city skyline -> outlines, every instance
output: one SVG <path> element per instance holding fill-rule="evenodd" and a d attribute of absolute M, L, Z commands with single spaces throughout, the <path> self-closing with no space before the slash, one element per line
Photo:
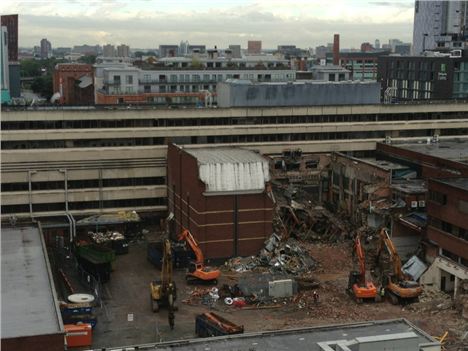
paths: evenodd
<path fill-rule="evenodd" d="M 208 1 L 192 1 L 162 2 L 153 0 L 128 2 L 122 1 L 14 1 L 6 0 L 0 5 L 1 13 L 19 13 L 19 46 L 24 47 L 33 47 L 42 38 L 46 38 L 52 42 L 53 47 L 87 44 L 117 44 L 124 43 L 136 48 L 154 48 L 161 44 L 177 44 L 182 40 L 187 40 L 191 43 L 222 47 L 226 47 L 230 44 L 239 44 L 246 49 L 248 40 L 261 40 L 263 48 L 274 48 L 278 45 L 291 44 L 304 48 L 322 45 L 332 41 L 333 33 L 341 33 L 341 47 L 358 48 L 362 42 L 378 40 L 385 44 L 391 38 L 398 38 L 405 42 L 411 42 L 414 11 L 414 1 L 404 0 L 392 2 L 378 1 L 335 1 L 329 4 L 316 1 L 296 0 L 293 6 L 292 2 L 239 0 L 235 1 L 221 1 L 214 4 Z"/>

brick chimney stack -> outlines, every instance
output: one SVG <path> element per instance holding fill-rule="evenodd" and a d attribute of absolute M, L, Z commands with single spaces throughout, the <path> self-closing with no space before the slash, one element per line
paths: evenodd
<path fill-rule="evenodd" d="M 339 49 L 340 51 L 339 42 L 339 34 L 334 34 L 333 49 L 333 65 L 339 65 Z"/>

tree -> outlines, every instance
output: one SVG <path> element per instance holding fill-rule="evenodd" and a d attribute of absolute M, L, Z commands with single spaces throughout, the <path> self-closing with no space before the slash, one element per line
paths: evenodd
<path fill-rule="evenodd" d="M 24 59 L 26 60 L 21 60 L 20 65 L 20 75 L 23 77 L 36 77 L 41 75 L 41 61 L 37 61 L 33 59 Z"/>
<path fill-rule="evenodd" d="M 53 94 L 53 88 L 52 77 L 51 75 L 47 75 L 45 76 L 35 77 L 31 85 L 31 89 L 36 93 L 47 99 L 51 99 L 50 98 Z"/>
<path fill-rule="evenodd" d="M 96 56 L 94 55 L 84 55 L 78 59 L 78 62 L 89 64 L 93 64 L 96 63 Z"/>

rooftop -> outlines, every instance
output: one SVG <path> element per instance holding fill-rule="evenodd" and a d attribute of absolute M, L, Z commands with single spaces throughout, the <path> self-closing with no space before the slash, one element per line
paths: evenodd
<path fill-rule="evenodd" d="M 456 141 L 440 141 L 436 143 L 419 143 L 397 144 L 392 145 L 410 151 L 421 153 L 427 155 L 441 158 L 468 164 L 468 140 L 458 140 Z"/>
<path fill-rule="evenodd" d="M 358 323 L 326 326 L 287 330 L 241 334 L 236 335 L 170 342 L 154 345 L 153 350 L 203 351 L 208 350 L 254 350 L 258 351 L 265 350 L 304 350 L 307 344 L 307 350 L 314 351 L 326 350 L 326 344 L 344 343 L 348 342 L 356 344 L 367 343 L 367 346 L 378 345 L 376 349 L 383 350 L 382 342 L 393 340 L 418 345 L 414 350 L 440 350 L 440 343 L 404 319 L 373 321 Z"/>
<path fill-rule="evenodd" d="M 421 179 L 413 179 L 409 180 L 393 180 L 392 183 L 391 187 L 403 193 L 411 194 L 415 194 L 424 193 L 427 191 L 427 185 L 425 181 Z"/>
<path fill-rule="evenodd" d="M 63 326 L 58 307 L 46 251 L 41 232 L 38 227 L 16 227 L 12 228 L 2 228 L 1 239 L 1 303 L 2 307 L 1 320 L 1 338 L 9 338 L 38 335 L 63 333 Z"/>
<path fill-rule="evenodd" d="M 360 159 L 360 160 L 368 163 L 378 167 L 385 170 L 401 170 L 408 169 L 408 167 L 400 164 L 384 160 L 378 160 L 374 158 L 362 158 L 364 159 Z"/>
<path fill-rule="evenodd" d="M 267 162 L 265 158 L 264 158 L 259 154 L 250 150 L 242 149 L 233 147 L 231 148 L 185 148 L 184 150 L 196 158 L 199 164 L 208 164 L 219 163 L 223 164 L 232 163 L 259 162 Z"/>
<path fill-rule="evenodd" d="M 265 191 L 265 184 L 270 178 L 268 161 L 260 155 L 252 151 L 238 148 L 193 148 L 191 149 L 185 149 L 186 152 L 196 158 L 198 163 L 200 180 L 204 182 L 206 186 L 205 193 L 207 195 L 226 193 L 257 193 Z"/>
<path fill-rule="evenodd" d="M 439 182 L 443 183 L 462 190 L 468 191 L 468 178 L 464 177 L 460 178 L 454 178 L 442 179 L 438 179 Z"/>

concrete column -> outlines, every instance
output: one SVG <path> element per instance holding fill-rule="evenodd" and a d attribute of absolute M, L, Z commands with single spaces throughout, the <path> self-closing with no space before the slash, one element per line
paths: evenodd
<path fill-rule="evenodd" d="M 454 293 L 453 298 L 456 298 L 458 294 L 458 291 L 459 279 L 456 275 L 455 277 L 454 284 Z"/>

